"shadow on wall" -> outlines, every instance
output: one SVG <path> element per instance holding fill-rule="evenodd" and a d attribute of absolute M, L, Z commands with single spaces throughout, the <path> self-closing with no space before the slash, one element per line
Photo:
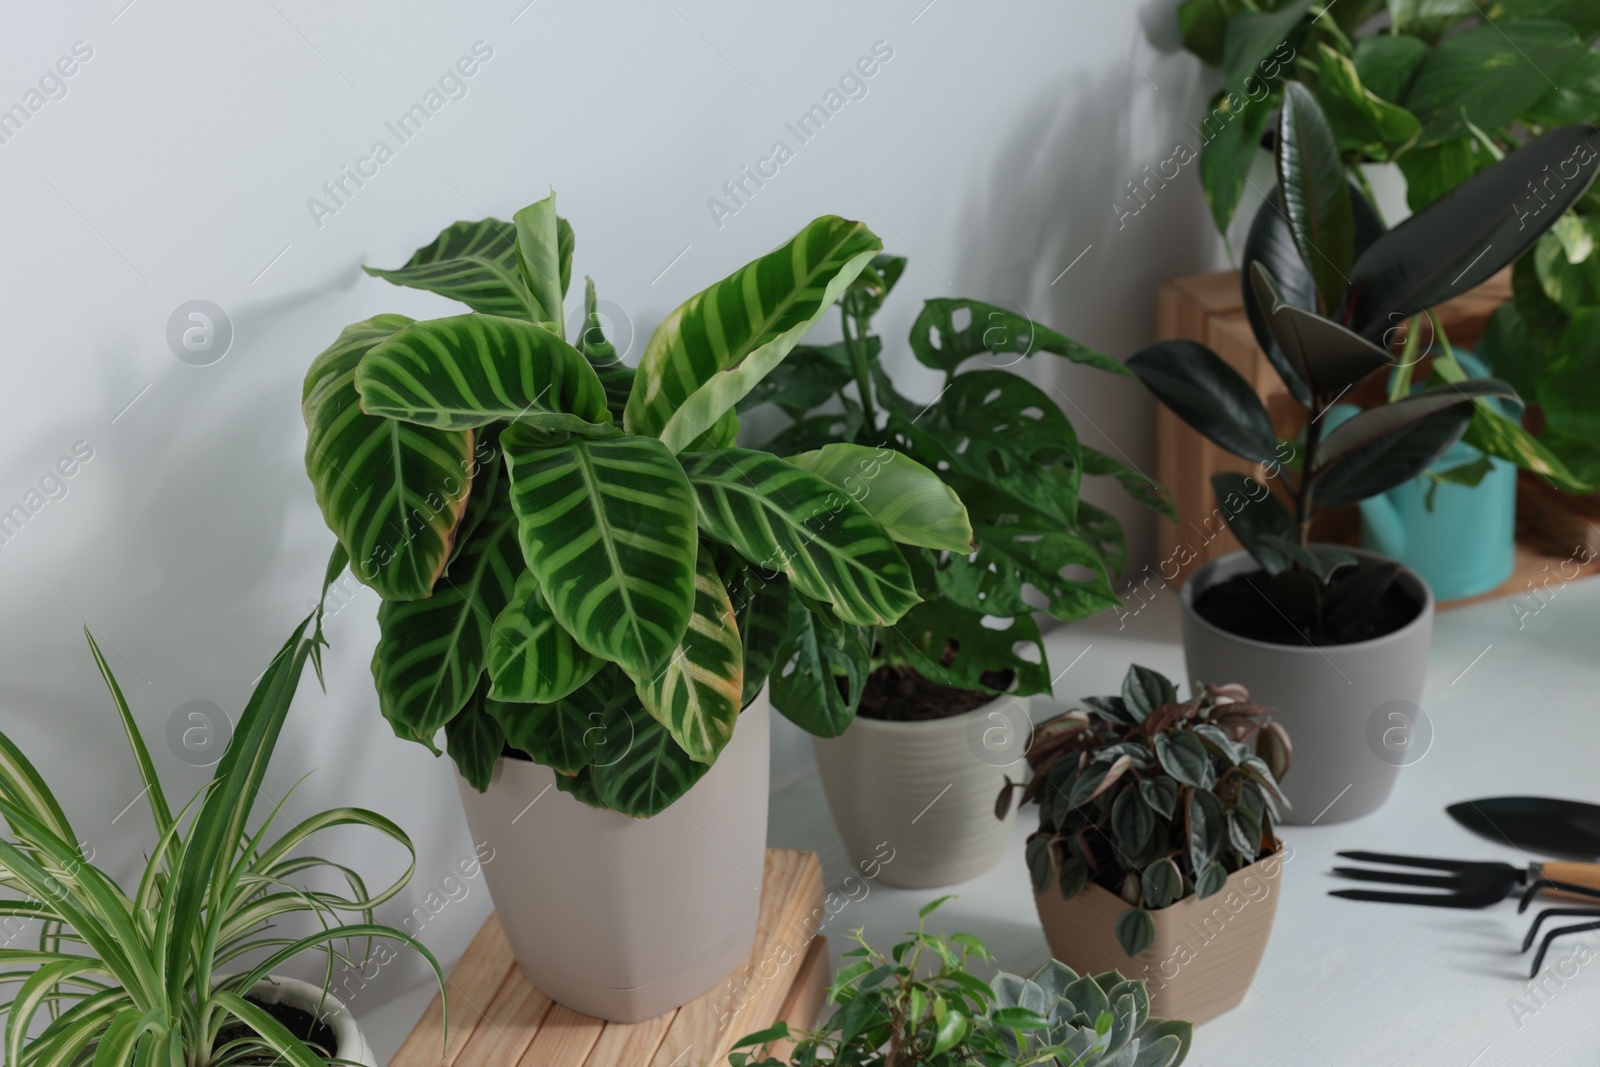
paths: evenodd
<path fill-rule="evenodd" d="M 1117 62 L 1095 76 L 1067 79 L 1011 121 L 1011 132 L 985 186 L 972 190 L 961 227 L 964 255 L 953 290 L 964 295 L 1010 294 L 1032 318 L 1119 360 L 1156 339 L 1156 289 L 1165 280 L 1218 267 L 1223 257 L 1194 170 L 1198 136 L 1188 120 L 1209 96 L 1199 64 L 1185 54 L 1156 58 L 1142 50 L 1135 58 L 1144 72 Z M 1155 477 L 1154 404 L 1136 384 L 1044 355 L 1018 367 L 1056 399 L 1086 442 Z M 1128 533 L 1130 572 L 1153 556 L 1156 517 L 1135 506 L 1115 485 L 1087 483 L 1084 497 L 1115 514 Z"/>

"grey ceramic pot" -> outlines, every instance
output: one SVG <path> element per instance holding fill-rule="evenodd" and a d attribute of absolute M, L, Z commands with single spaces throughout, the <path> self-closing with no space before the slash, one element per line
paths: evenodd
<path fill-rule="evenodd" d="M 1281 785 L 1292 807 L 1283 814 L 1286 824 L 1347 822 L 1378 809 L 1391 793 L 1400 769 L 1426 752 L 1428 726 L 1420 706 L 1431 641 L 1435 601 L 1426 583 L 1412 569 L 1402 569 L 1397 581 L 1423 607 L 1415 619 L 1399 630 L 1369 641 L 1322 648 L 1271 644 L 1235 636 L 1202 619 L 1194 610 L 1193 600 L 1209 586 L 1259 568 L 1243 550 L 1214 560 L 1195 571 L 1181 589 L 1182 623 L 1187 677 L 1220 684 L 1234 682 L 1247 686 L 1255 703 L 1270 708 L 1291 737 L 1293 762 Z M 1383 558 L 1357 549 L 1345 549 L 1366 558 Z"/>

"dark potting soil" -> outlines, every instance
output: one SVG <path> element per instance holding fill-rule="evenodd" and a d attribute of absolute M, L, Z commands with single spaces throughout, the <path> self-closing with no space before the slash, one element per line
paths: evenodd
<path fill-rule="evenodd" d="M 1267 599 L 1265 587 L 1268 579 L 1264 572 L 1257 571 L 1235 576 L 1206 589 L 1195 599 L 1194 609 L 1203 619 L 1233 635 L 1273 644 L 1326 647 L 1371 640 L 1394 632 L 1413 622 L 1422 608 L 1397 582 L 1390 585 L 1373 609 L 1342 628 L 1325 630 L 1310 620 L 1288 618 Z M 1335 575 L 1332 587 L 1336 587 L 1354 573 L 1353 569 Z"/>
<path fill-rule="evenodd" d="M 307 1011 L 282 1003 L 266 1004 L 253 996 L 247 996 L 248 1001 L 265 1011 L 316 1052 L 330 1058 L 335 1054 L 337 1038 L 332 1029 Z M 255 1031 L 241 1022 L 236 1021 L 223 1027 L 213 1048 L 220 1048 L 230 1042 L 255 1035 Z M 277 1063 L 276 1058 L 261 1063 Z"/>
<path fill-rule="evenodd" d="M 923 721 L 941 719 L 969 711 L 995 699 L 995 693 L 940 686 L 908 668 L 882 667 L 868 676 L 857 714 L 867 718 L 888 721 Z M 979 677 L 982 683 L 997 690 L 1005 690 L 1012 683 L 1014 671 L 987 671 Z"/>

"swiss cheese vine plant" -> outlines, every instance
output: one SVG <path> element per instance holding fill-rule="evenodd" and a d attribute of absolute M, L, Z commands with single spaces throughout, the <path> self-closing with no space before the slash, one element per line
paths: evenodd
<path fill-rule="evenodd" d="M 508 750 L 555 769 L 559 787 L 589 804 L 643 817 L 661 812 L 705 774 L 764 684 L 791 628 L 820 632 L 897 622 L 920 598 L 902 546 L 969 551 L 973 536 L 964 507 L 935 474 L 900 456 L 867 495 L 842 491 L 840 469 L 737 446 L 737 403 L 782 361 L 882 248 L 864 224 L 829 216 L 683 303 L 651 335 L 636 369 L 623 364 L 604 334 L 592 282 L 586 286 L 583 331 L 568 340 L 561 311 L 571 275 L 574 235 L 550 197 L 516 213 L 513 225 L 492 219 L 453 224 L 400 268 L 370 273 L 466 303 L 471 313 L 423 321 L 387 314 L 351 326 L 310 366 L 304 388 L 308 472 L 327 523 L 339 539 L 329 575 L 346 567 L 383 598 L 373 669 L 381 711 L 398 735 L 432 746 L 440 729 L 460 773 L 478 789 L 487 789 L 495 760 Z M 783 667 L 827 678 L 833 650 L 813 639 Z M 856 464 L 888 458 L 862 447 L 850 457 Z M 779 700 L 778 708 L 804 724 L 805 714 Z"/>
<path fill-rule="evenodd" d="M 910 332 L 909 347 L 917 362 L 944 375 L 943 386 L 931 403 L 915 401 L 900 393 L 880 359 L 884 346 L 871 324 L 907 265 L 904 257 L 880 255 L 857 278 L 839 298 L 843 340 L 828 346 L 805 346 L 740 403 L 743 410 L 773 404 L 792 420 L 766 447 L 802 453 L 797 461 L 831 474 L 869 503 L 882 481 L 877 464 L 861 468 L 854 460 L 866 445 L 881 448 L 907 475 L 929 469 L 974 510 L 976 546 L 928 545 L 907 552 L 923 600 L 892 626 L 853 627 L 838 619 L 800 618 L 789 634 L 794 654 L 825 647 L 841 684 L 817 670 L 774 676 L 773 697 L 809 709 L 808 729 L 825 737 L 840 734 L 853 719 L 868 676 L 878 670 L 915 672 L 936 685 L 972 691 L 1049 692 L 1051 680 L 1036 611 L 1066 622 L 1118 606 L 1112 582 L 1125 563 L 1124 534 L 1114 516 L 1079 497 L 1086 478 L 1110 477 L 1142 504 L 1175 519 L 1168 492 L 1118 459 L 1081 442 L 1071 422 L 1053 396 L 1011 369 L 1038 352 L 1132 379 L 1122 364 L 1010 309 L 971 299 L 927 299 Z"/>

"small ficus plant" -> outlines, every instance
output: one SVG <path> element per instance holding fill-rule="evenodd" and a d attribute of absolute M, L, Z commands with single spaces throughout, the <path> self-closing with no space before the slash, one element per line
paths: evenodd
<path fill-rule="evenodd" d="M 1229 875 L 1278 849 L 1273 828 L 1284 800 L 1277 781 L 1288 769 L 1292 752 L 1287 735 L 1240 685 L 1206 686 L 1192 699 L 1181 702 L 1171 681 L 1153 670 L 1132 665 L 1119 695 L 1085 698 L 1083 709 L 1070 711 L 1039 726 L 1026 756 L 1033 774 L 1026 786 L 1008 782 L 997 799 L 997 816 L 1008 813 L 1015 792 L 1039 807 L 1039 829 L 1028 837 L 1026 854 L 1036 894 L 1056 889 L 1069 900 L 1092 882 L 1120 896 L 1131 906 L 1116 922 L 1116 936 L 1130 957 L 1145 949 L 1155 937 L 1151 910 L 1164 908 L 1194 893 L 1203 898 L 1219 892 Z"/>

